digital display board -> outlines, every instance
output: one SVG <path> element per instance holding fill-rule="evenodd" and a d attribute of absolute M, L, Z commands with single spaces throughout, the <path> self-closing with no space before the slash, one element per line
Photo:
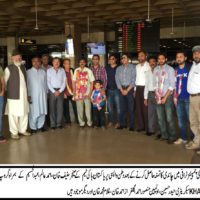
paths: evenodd
<path fill-rule="evenodd" d="M 117 22 L 116 25 L 116 34 L 117 42 L 118 52 L 128 52 L 133 53 L 137 52 L 141 50 L 144 50 L 148 52 L 159 52 L 160 46 L 160 20 L 156 20 L 152 22 L 141 21 L 141 22 L 130 21 L 122 22 Z"/>

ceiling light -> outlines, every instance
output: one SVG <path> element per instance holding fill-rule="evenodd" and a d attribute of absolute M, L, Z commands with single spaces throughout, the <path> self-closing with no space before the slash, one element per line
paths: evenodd
<path fill-rule="evenodd" d="M 150 18 L 150 0 L 148 0 L 148 16 L 146 20 L 146 22 L 151 22 L 152 20 Z"/>
<path fill-rule="evenodd" d="M 172 8 L 172 24 L 171 33 L 169 34 L 174 35 L 174 8 Z"/>
<path fill-rule="evenodd" d="M 35 28 L 33 29 L 38 30 L 39 30 L 38 23 L 38 12 L 37 7 L 38 3 L 37 5 L 37 0 L 35 0 L 35 23 L 36 21 Z"/>

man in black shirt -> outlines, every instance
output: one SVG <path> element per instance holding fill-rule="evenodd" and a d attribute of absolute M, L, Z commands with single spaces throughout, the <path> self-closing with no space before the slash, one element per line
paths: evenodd
<path fill-rule="evenodd" d="M 117 60 L 115 56 L 114 55 L 110 55 L 109 58 L 109 64 L 110 65 L 106 66 L 107 78 L 107 96 L 108 106 L 109 118 L 109 122 L 108 127 L 112 127 L 113 126 L 115 121 L 114 116 L 114 108 L 116 108 L 117 117 L 116 120 L 115 128 L 118 128 L 119 126 L 120 108 L 120 100 L 119 91 L 116 84 L 115 77 L 117 66 L 116 60 L 117 62 Z"/>

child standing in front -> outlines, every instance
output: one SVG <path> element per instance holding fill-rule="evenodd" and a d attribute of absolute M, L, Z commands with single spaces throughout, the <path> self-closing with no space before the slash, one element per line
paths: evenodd
<path fill-rule="evenodd" d="M 93 105 L 93 124 L 94 128 L 101 127 L 103 129 L 105 129 L 105 103 L 106 99 L 105 90 L 103 88 L 103 84 L 101 80 L 96 80 L 94 84 L 94 89 L 91 96 L 91 100 Z"/>

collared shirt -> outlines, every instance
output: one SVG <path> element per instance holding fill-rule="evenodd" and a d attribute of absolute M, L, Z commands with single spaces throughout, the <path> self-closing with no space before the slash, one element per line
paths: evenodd
<path fill-rule="evenodd" d="M 144 95 L 144 99 L 148 99 L 148 94 L 150 91 L 154 91 L 153 80 L 153 74 L 152 70 L 150 70 L 146 72 L 145 77 L 145 84 Z"/>
<path fill-rule="evenodd" d="M 95 78 L 95 80 L 101 80 L 103 84 L 103 88 L 106 89 L 107 83 L 107 76 L 106 72 L 105 67 L 101 66 L 96 67 L 98 68 L 91 67 L 91 69 Z"/>
<path fill-rule="evenodd" d="M 46 71 L 51 68 L 53 67 L 50 65 L 49 64 L 46 68 L 42 63 L 41 68 L 42 69 Z"/>
<path fill-rule="evenodd" d="M 148 62 L 145 62 L 143 66 L 141 64 L 137 64 L 136 67 L 136 86 L 145 86 L 145 75 L 147 72 L 147 71 L 151 70 Z"/>
<path fill-rule="evenodd" d="M 60 93 L 64 91 L 66 86 L 66 75 L 64 69 L 59 67 L 58 71 L 56 71 L 53 67 L 47 70 L 47 82 L 49 90 L 53 93 L 55 92 L 55 89 L 53 88 L 60 88 L 59 91 Z"/>
<path fill-rule="evenodd" d="M 164 80 L 162 92 L 162 96 L 163 98 L 169 89 L 170 91 L 171 89 L 172 93 L 175 88 L 175 79 L 174 75 L 175 73 L 174 69 L 170 66 L 166 64 L 161 68 L 162 67 L 158 66 L 154 69 L 153 76 L 153 80 L 154 90 L 159 89 L 160 89 L 161 79 L 162 75 L 164 78 Z"/>
<path fill-rule="evenodd" d="M 73 97 L 77 100 L 81 100 L 85 99 L 85 96 L 89 95 L 91 83 L 92 82 L 95 80 L 94 76 L 92 72 L 89 68 L 85 67 L 82 70 L 80 67 L 76 69 L 74 73 L 73 80 L 75 83 L 75 97 Z"/>
<path fill-rule="evenodd" d="M 122 65 L 117 68 L 115 77 L 116 81 L 116 82 L 118 89 L 121 89 L 123 85 L 124 86 L 130 86 L 135 87 L 136 73 L 136 67 L 132 64 L 127 64 L 129 65 L 125 66 Z"/>
<path fill-rule="evenodd" d="M 115 77 L 117 66 L 115 67 L 114 68 L 109 65 L 106 67 L 107 79 L 107 89 L 109 89 L 113 90 L 117 89 L 117 87 Z"/>
<path fill-rule="evenodd" d="M 187 90 L 189 93 L 190 94 L 196 94 L 200 93 L 200 63 L 196 64 L 194 61 L 193 64 L 189 74 L 187 86 Z"/>

